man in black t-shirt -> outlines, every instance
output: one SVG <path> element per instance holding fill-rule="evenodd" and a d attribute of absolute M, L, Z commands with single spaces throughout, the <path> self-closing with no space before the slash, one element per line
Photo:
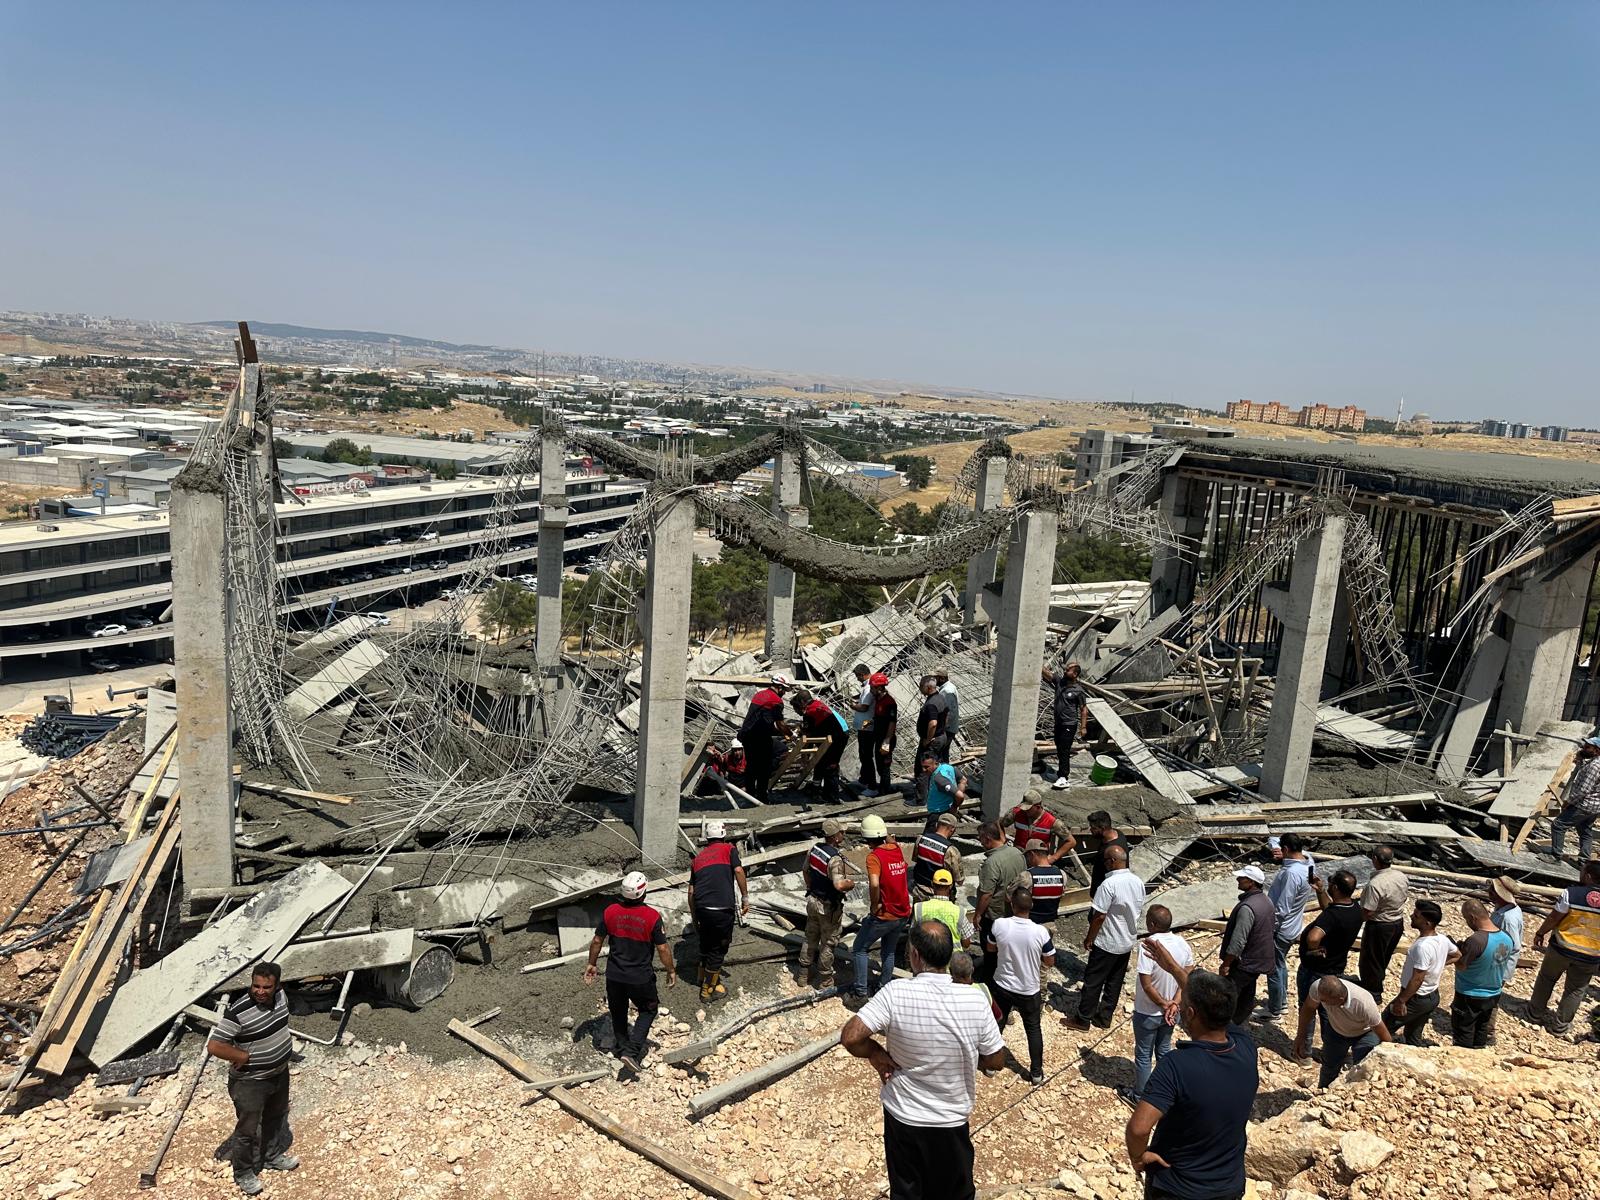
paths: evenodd
<path fill-rule="evenodd" d="M 1363 915 L 1354 895 L 1359 884 L 1351 872 L 1340 870 L 1327 882 L 1313 872 L 1310 879 L 1321 911 L 1316 920 L 1303 931 L 1300 938 L 1300 953 L 1296 979 L 1298 1000 L 1303 1006 L 1313 982 L 1325 975 L 1342 976 L 1347 970 L 1349 953 L 1361 930 Z"/>
<path fill-rule="evenodd" d="M 1133 1169 L 1146 1177 L 1145 1200 L 1212 1200 L 1243 1195 L 1245 1187 L 1246 1127 L 1259 1085 L 1256 1046 L 1245 1029 L 1230 1025 L 1236 995 L 1230 981 L 1208 971 L 1178 969 L 1174 977 L 1182 977 L 1181 1021 L 1191 1040 L 1180 1042 L 1159 1061 L 1126 1128 L 1126 1146 Z M 1170 973 L 1173 969 L 1165 949 L 1147 941 L 1153 956 Z"/>
<path fill-rule="evenodd" d="M 1107 851 L 1113 846 L 1120 847 L 1126 854 L 1131 854 L 1132 846 L 1114 827 L 1110 814 L 1102 809 L 1089 814 L 1087 819 L 1090 834 L 1101 841 L 1099 847 L 1093 852 L 1091 872 L 1091 895 L 1097 892 L 1108 871 L 1106 860 Z"/>
<path fill-rule="evenodd" d="M 1070 662 L 1057 671 L 1045 666 L 1041 672 L 1042 681 L 1049 685 L 1053 694 L 1053 733 L 1057 754 L 1057 775 L 1052 787 L 1060 790 L 1069 787 L 1070 761 L 1075 741 L 1085 738 L 1087 723 L 1087 695 L 1080 681 L 1080 665 L 1076 662 Z"/>
<path fill-rule="evenodd" d="M 617 1056 L 637 1076 L 646 1053 L 648 1032 L 660 1006 L 651 955 L 656 953 L 665 969 L 669 988 L 677 983 L 675 965 L 660 912 L 643 902 L 648 880 L 636 870 L 623 877 L 620 902 L 607 906 L 592 938 L 583 982 L 591 985 L 596 977 L 599 954 L 609 938 L 611 945 L 606 972 L 606 991 Z M 639 1015 L 631 1031 L 628 1026 L 629 1004 L 637 1008 Z"/>

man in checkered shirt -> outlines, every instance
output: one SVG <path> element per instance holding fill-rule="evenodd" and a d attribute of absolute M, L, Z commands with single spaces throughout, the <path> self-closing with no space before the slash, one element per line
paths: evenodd
<path fill-rule="evenodd" d="M 1579 858 L 1587 862 L 1592 856 L 1596 820 L 1600 818 L 1600 738 L 1589 738 L 1578 752 L 1578 764 L 1569 782 L 1565 804 L 1553 823 L 1551 836 L 1552 850 L 1557 856 L 1562 855 L 1567 831 L 1576 827 L 1579 838 Z"/>

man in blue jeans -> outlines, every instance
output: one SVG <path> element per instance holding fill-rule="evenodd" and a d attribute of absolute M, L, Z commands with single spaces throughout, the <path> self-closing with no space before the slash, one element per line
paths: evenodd
<path fill-rule="evenodd" d="M 861 821 L 861 835 L 870 847 L 866 862 L 869 890 L 868 913 L 863 919 L 852 947 L 854 972 L 853 993 L 857 1000 L 867 997 L 870 990 L 870 950 L 875 944 L 880 947 L 880 987 L 893 978 L 898 947 L 906 933 L 911 912 L 908 866 L 898 845 L 888 838 L 886 823 L 878 814 L 869 814 Z"/>
<path fill-rule="evenodd" d="M 1116 1094 L 1125 1103 L 1136 1109 L 1155 1066 L 1171 1050 L 1173 1030 L 1177 1019 L 1182 988 L 1195 961 L 1187 940 L 1170 931 L 1172 920 L 1170 910 L 1163 905 L 1153 905 L 1146 914 L 1147 938 L 1140 943 L 1137 953 L 1135 998 L 1133 1018 L 1135 1083 L 1133 1087 L 1119 1086 Z"/>
<path fill-rule="evenodd" d="M 1255 1019 L 1276 1020 L 1282 1017 L 1288 1007 L 1288 983 L 1287 956 L 1290 948 L 1298 941 L 1304 924 L 1307 905 L 1314 900 L 1314 890 L 1310 881 L 1311 864 L 1304 854 L 1304 841 L 1295 833 L 1287 833 L 1279 840 L 1283 856 L 1282 866 L 1269 885 L 1268 897 L 1272 902 L 1276 917 L 1274 954 L 1275 964 L 1267 979 L 1267 998 L 1265 1008 L 1257 1011 Z"/>
<path fill-rule="evenodd" d="M 1300 1012 L 1294 1054 L 1299 1060 L 1307 1057 L 1311 1023 L 1321 1010 L 1324 1047 L 1319 1086 L 1325 1088 L 1334 1082 L 1348 1057 L 1356 1065 L 1381 1042 L 1392 1042 L 1393 1038 L 1383 1021 L 1383 1013 L 1374 997 L 1361 986 L 1329 974 L 1315 981 Z"/>

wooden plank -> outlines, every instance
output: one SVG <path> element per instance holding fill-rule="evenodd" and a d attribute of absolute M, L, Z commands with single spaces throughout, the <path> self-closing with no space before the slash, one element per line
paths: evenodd
<path fill-rule="evenodd" d="M 690 1114 L 696 1119 L 702 1118 L 722 1105 L 745 1094 L 774 1082 L 840 1045 L 839 1035 L 836 1030 L 789 1053 L 743 1073 L 718 1086 L 691 1097 L 689 1102 Z"/>
<path fill-rule="evenodd" d="M 1145 744 L 1114 711 L 1109 703 L 1096 696 L 1087 700 L 1089 711 L 1103 730 L 1117 745 L 1128 758 L 1136 771 L 1160 794 L 1173 802 L 1187 807 L 1193 805 L 1193 799 L 1176 781 Z"/>
<path fill-rule="evenodd" d="M 447 1026 L 448 1031 L 504 1067 L 525 1082 L 533 1082 L 540 1076 L 527 1061 L 506 1046 L 463 1021 L 452 1019 Z"/>
<path fill-rule="evenodd" d="M 241 779 L 240 785 L 248 790 L 271 796 L 348 806 L 354 802 L 354 798 L 348 795 L 327 793 L 255 781 Z"/>
<path fill-rule="evenodd" d="M 1535 874 L 1569 883 L 1578 882 L 1578 870 L 1565 862 L 1549 862 L 1537 854 L 1510 851 L 1497 843 L 1466 840 L 1460 844 L 1460 848 L 1482 865 L 1504 873 Z"/>
<path fill-rule="evenodd" d="M 1546 722 L 1518 760 L 1515 768 L 1516 780 L 1506 784 L 1487 810 L 1489 815 L 1504 820 L 1526 820 L 1538 814 L 1544 807 L 1550 790 L 1563 770 L 1568 768 L 1577 748 L 1576 744 L 1592 732 L 1594 726 L 1582 721 Z"/>
<path fill-rule="evenodd" d="M 703 1170 L 688 1159 L 644 1139 L 578 1099 L 564 1087 L 551 1089 L 548 1095 L 566 1111 L 706 1194 L 722 1200 L 755 1200 L 754 1196 Z"/>
<path fill-rule="evenodd" d="M 118 1057 L 144 1037 L 167 1023 L 189 1003 L 210 992 L 241 969 L 264 956 L 280 951 L 311 918 L 349 892 L 351 883 L 320 862 L 311 862 L 277 881 L 158 962 L 138 972 L 112 993 L 105 1015 L 87 1055 L 97 1065 Z"/>

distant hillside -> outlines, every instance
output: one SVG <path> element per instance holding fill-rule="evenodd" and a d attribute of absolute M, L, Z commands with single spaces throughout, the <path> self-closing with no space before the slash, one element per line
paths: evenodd
<path fill-rule="evenodd" d="M 404 347 L 455 352 L 493 352 L 503 348 L 480 344 L 458 344 L 422 338 L 371 331 L 306 327 L 291 324 L 249 321 L 252 333 L 272 337 L 307 339 L 325 341 L 342 341 L 388 345 L 396 344 Z M 233 330 L 237 328 L 237 321 L 207 321 L 188 323 L 199 328 Z"/>

